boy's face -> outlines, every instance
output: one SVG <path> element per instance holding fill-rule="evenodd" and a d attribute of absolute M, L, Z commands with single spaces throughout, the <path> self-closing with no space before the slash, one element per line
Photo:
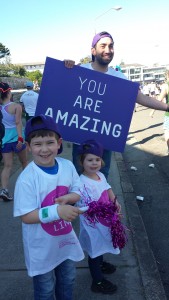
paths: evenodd
<path fill-rule="evenodd" d="M 33 156 L 34 161 L 37 165 L 45 167 L 49 167 L 54 166 L 55 162 L 55 158 L 57 155 L 57 154 L 62 142 L 62 140 L 60 137 L 57 141 L 55 134 L 51 135 L 53 136 L 46 136 L 44 137 L 38 136 L 31 139 L 30 145 L 28 145 L 28 147 Z"/>

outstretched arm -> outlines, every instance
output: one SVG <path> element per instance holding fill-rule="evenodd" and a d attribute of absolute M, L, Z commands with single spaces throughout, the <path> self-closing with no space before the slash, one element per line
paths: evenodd
<path fill-rule="evenodd" d="M 169 107 L 168 104 L 161 102 L 160 101 L 155 99 L 155 98 L 150 97 L 143 94 L 139 91 L 137 97 L 136 102 L 146 107 L 152 108 L 156 110 L 169 111 Z"/>

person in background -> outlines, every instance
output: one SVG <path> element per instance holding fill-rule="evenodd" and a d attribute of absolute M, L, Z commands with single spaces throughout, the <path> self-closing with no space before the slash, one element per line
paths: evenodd
<path fill-rule="evenodd" d="M 145 82 L 142 88 L 142 93 L 147 96 L 149 96 L 150 92 L 149 93 L 149 89 L 150 91 L 148 83 Z"/>
<path fill-rule="evenodd" d="M 39 95 L 37 92 L 33 91 L 33 82 L 31 81 L 27 81 L 26 83 L 27 91 L 22 95 L 20 99 L 20 103 L 22 104 L 23 110 L 26 114 L 26 121 L 27 121 L 35 115 L 36 108 Z"/>
<path fill-rule="evenodd" d="M 155 97 L 155 94 L 156 86 L 155 82 L 151 82 L 149 85 L 149 94 L 151 97 Z"/>
<path fill-rule="evenodd" d="M 5 133 L 5 128 L 3 122 L 2 124 L 2 119 L 3 117 L 0 109 L 0 162 L 2 159 L 1 149 L 2 145 L 2 138 L 4 137 Z"/>
<path fill-rule="evenodd" d="M 36 81 L 33 81 L 33 86 L 34 90 L 38 90 L 39 88 L 38 80 L 34 80 Z"/>
<path fill-rule="evenodd" d="M 108 225 L 109 223 L 107 213 L 104 218 L 99 218 L 97 223 L 93 224 L 90 223 L 85 214 L 80 216 L 80 235 L 79 239 L 83 249 L 88 255 L 88 264 L 92 279 L 91 289 L 93 292 L 107 294 L 113 294 L 117 290 L 117 286 L 105 278 L 103 274 L 110 274 L 116 271 L 116 267 L 115 266 L 103 260 L 103 254 L 107 253 L 118 254 L 120 253 L 119 247 L 114 248 L 111 236 L 111 231 Z M 78 148 L 78 158 L 83 170 L 80 177 L 83 187 L 80 200 L 77 204 L 83 207 L 86 205 L 93 203 L 103 205 L 105 210 L 109 207 L 111 202 L 116 204 L 119 213 L 120 213 L 121 207 L 114 194 L 104 175 L 100 170 L 105 163 L 102 159 L 103 153 L 103 148 L 101 144 L 94 140 L 86 140 Z M 94 216 L 92 212 L 92 220 Z M 110 218 L 114 218 L 112 214 Z"/>
<path fill-rule="evenodd" d="M 169 105 L 169 70 L 167 70 L 166 73 L 166 82 L 167 83 L 163 84 L 161 92 L 158 98 L 160 100 L 158 101 L 163 101 L 165 99 L 167 104 Z M 169 157 L 169 112 L 166 112 L 165 114 L 163 126 L 164 132 L 164 136 L 167 146 L 167 154 Z"/>
<path fill-rule="evenodd" d="M 1 150 L 4 164 L 3 169 L 1 175 L 1 183 L 2 187 L 0 191 L 0 198 L 6 201 L 10 201 L 14 198 L 9 195 L 8 188 L 9 179 L 13 164 L 13 159 L 14 153 L 16 153 L 21 163 L 23 170 L 27 164 L 26 145 L 24 139 L 24 135 L 22 129 L 22 109 L 20 105 L 14 102 L 10 102 L 11 96 L 11 87 L 6 83 L 0 81 L 0 94 L 1 102 L 0 109 L 3 116 L 2 122 L 5 128 L 5 134 L 2 140 L 2 148 Z"/>
<path fill-rule="evenodd" d="M 103 31 L 95 35 L 93 39 L 91 48 L 92 62 L 86 64 L 82 64 L 79 66 L 83 67 L 110 75 L 124 79 L 127 79 L 125 75 L 121 72 L 116 70 L 108 66 L 113 59 L 114 55 L 114 42 L 113 38 L 109 32 Z M 154 98 L 143 95 L 139 90 L 137 97 L 136 102 L 141 105 L 158 110 L 161 110 L 169 112 L 169 105 L 164 103 L 160 102 Z M 105 167 L 101 170 L 106 178 L 108 178 L 111 161 L 112 153 L 111 151 L 105 149 L 103 155 L 103 159 L 105 163 Z M 73 143 L 72 157 L 73 155 L 73 162 L 79 174 L 80 172 L 77 159 L 77 153 L 78 145 Z M 73 67 L 75 62 L 69 60 L 65 60 L 65 66 L 69 68 Z"/>
<path fill-rule="evenodd" d="M 154 98 L 158 99 L 160 92 L 158 84 L 156 82 L 155 86 L 155 90 L 153 95 L 152 93 L 152 97 L 156 97 Z M 152 112 L 150 112 L 149 116 L 153 118 L 155 113 L 155 112 L 154 108 L 153 110 L 150 111 Z"/>
<path fill-rule="evenodd" d="M 26 124 L 25 131 L 25 138 L 28 144 L 28 150 L 32 153 L 33 159 L 19 176 L 16 183 L 14 197 L 14 217 L 20 216 L 22 221 L 22 229 L 25 259 L 28 275 L 33 278 L 34 296 L 34 300 L 45 299 L 72 300 L 73 286 L 75 279 L 75 266 L 74 262 L 82 260 L 84 256 L 82 249 L 70 222 L 76 218 L 81 212 L 79 208 L 73 206 L 80 198 L 80 190 L 81 186 L 80 179 L 71 161 L 56 156 L 62 152 L 62 139 L 57 126 L 53 118 L 43 115 L 31 118 Z"/>

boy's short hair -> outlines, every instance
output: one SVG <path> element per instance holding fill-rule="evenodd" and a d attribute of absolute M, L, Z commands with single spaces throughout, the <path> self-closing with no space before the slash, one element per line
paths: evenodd
<path fill-rule="evenodd" d="M 61 137 L 61 135 L 59 131 L 58 126 L 52 117 L 51 117 L 44 115 L 41 114 L 41 115 L 31 118 L 26 124 L 25 131 L 25 140 L 29 142 L 30 142 L 29 136 L 30 137 L 32 133 L 37 133 L 39 132 L 41 136 L 42 134 L 45 130 L 48 136 L 48 132 L 54 132 L 60 139 Z M 59 150 L 58 149 L 58 154 L 60 154 L 62 152 L 63 148 L 62 144 Z"/>

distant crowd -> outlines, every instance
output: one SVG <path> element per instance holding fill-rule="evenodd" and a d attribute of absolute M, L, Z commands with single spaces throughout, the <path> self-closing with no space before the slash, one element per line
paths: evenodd
<path fill-rule="evenodd" d="M 162 91 L 165 84 L 164 82 L 156 83 L 158 82 L 151 81 L 153 82 L 145 83 L 144 83 L 140 85 L 140 89 L 143 94 L 148 96 L 157 98 L 158 100 L 158 97 Z M 165 103 L 165 100 L 164 101 Z"/>

